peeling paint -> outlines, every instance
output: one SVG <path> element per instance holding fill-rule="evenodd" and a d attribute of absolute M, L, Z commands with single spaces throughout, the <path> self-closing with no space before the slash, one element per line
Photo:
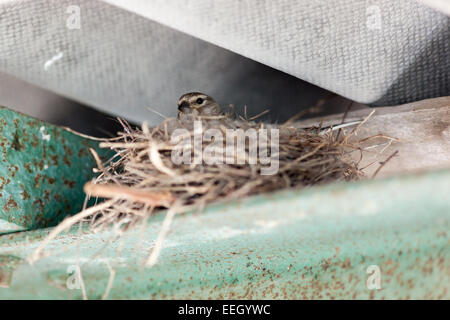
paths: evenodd
<path fill-rule="evenodd" d="M 46 133 L 45 128 L 46 127 L 42 126 L 40 128 L 40 132 L 42 136 L 42 139 L 46 141 L 50 141 L 51 137 L 51 135 Z"/>
<path fill-rule="evenodd" d="M 0 207 L 0 220 L 30 229 L 54 226 L 67 215 L 76 213 L 81 209 L 84 198 L 82 187 L 88 177 L 93 175 L 92 169 L 96 164 L 88 152 L 81 151 L 90 147 L 98 149 L 98 142 L 88 141 L 63 129 L 1 107 L 0 108 Z M 101 156 L 105 154 L 105 150 L 97 150 Z M 0 234 L 9 230 L 0 229 Z"/>

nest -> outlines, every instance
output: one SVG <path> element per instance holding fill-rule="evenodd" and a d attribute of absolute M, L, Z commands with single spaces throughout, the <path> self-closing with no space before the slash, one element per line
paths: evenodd
<path fill-rule="evenodd" d="M 135 226 L 159 210 L 169 208 L 160 236 L 147 261 L 147 266 L 155 263 L 163 240 L 173 217 L 177 213 L 203 209 L 208 203 L 228 201 L 252 195 L 286 189 L 297 189 L 332 181 L 360 179 L 363 175 L 357 164 L 348 157 L 348 152 L 360 148 L 356 145 L 350 144 L 348 140 L 365 121 L 363 121 L 347 135 L 341 129 L 314 127 L 306 129 L 295 128 L 288 123 L 281 125 L 269 125 L 259 122 L 225 116 L 223 117 L 198 118 L 182 122 L 176 119 L 167 119 L 158 126 L 151 128 L 144 124 L 139 128 L 132 128 L 126 121 L 121 121 L 124 130 L 116 137 L 100 143 L 101 147 L 114 150 L 115 155 L 103 164 L 95 151 L 91 150 L 97 161 L 97 177 L 85 185 L 85 191 L 89 196 L 110 199 L 85 209 L 80 213 L 65 220 L 55 228 L 37 250 L 31 260 L 36 260 L 47 243 L 59 233 L 80 221 L 88 221 L 92 231 L 97 232 L 114 225 L 122 232 Z M 185 144 L 188 156 L 195 157 L 195 136 L 199 134 L 203 136 L 209 129 L 214 129 L 225 137 L 228 129 L 263 132 L 275 129 L 278 133 L 278 148 L 266 150 L 269 157 L 277 160 L 278 170 L 272 174 L 262 174 L 267 166 L 259 161 L 252 161 L 250 137 L 246 139 L 243 147 L 232 154 L 203 152 L 201 163 L 174 163 L 173 153 L 177 146 L 173 138 L 174 133 L 182 129 L 185 138 L 190 138 L 192 143 Z M 225 146 L 225 139 L 221 140 L 216 137 L 214 141 L 206 139 L 201 140 L 201 147 L 205 150 L 215 142 L 215 151 Z M 201 130 L 195 129 L 194 120 L 201 124 Z M 217 163 L 217 158 L 221 158 L 222 162 Z"/>

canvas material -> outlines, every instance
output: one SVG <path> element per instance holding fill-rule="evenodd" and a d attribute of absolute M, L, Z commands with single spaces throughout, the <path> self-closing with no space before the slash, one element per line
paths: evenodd
<path fill-rule="evenodd" d="M 249 104 L 253 112 L 270 107 L 283 114 L 283 109 L 293 108 L 296 102 L 310 98 L 300 78 L 359 102 L 381 105 L 395 104 L 449 94 L 449 17 L 414 1 L 310 0 L 299 1 L 175 0 L 138 1 L 134 0 L 76 1 L 80 10 L 80 29 L 71 29 L 66 26 L 70 21 L 72 0 L 0 0 L 0 70 L 19 78 L 103 110 L 138 121 L 147 120 L 151 123 L 158 123 L 162 118 L 147 107 L 166 116 L 176 115 L 176 99 L 185 92 L 195 90 L 207 92 L 223 103 Z M 378 8 L 381 18 L 381 28 L 375 27 L 377 19 L 374 5 Z M 287 73 L 278 73 L 268 67 L 261 66 L 258 62 Z"/>

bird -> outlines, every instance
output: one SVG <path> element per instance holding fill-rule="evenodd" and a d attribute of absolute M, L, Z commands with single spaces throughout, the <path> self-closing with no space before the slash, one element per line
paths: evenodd
<path fill-rule="evenodd" d="M 183 95 L 179 98 L 178 103 L 178 119 L 181 120 L 194 117 L 203 117 L 201 116 L 209 117 L 220 116 L 224 115 L 221 108 L 217 102 L 211 97 L 209 95 L 198 92 L 191 92 Z"/>

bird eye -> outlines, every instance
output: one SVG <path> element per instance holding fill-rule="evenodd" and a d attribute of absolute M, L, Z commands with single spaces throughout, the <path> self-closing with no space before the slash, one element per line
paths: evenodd
<path fill-rule="evenodd" d="M 200 98 L 199 97 L 196 101 L 196 103 L 200 105 L 201 104 L 204 102 L 204 99 Z"/>

